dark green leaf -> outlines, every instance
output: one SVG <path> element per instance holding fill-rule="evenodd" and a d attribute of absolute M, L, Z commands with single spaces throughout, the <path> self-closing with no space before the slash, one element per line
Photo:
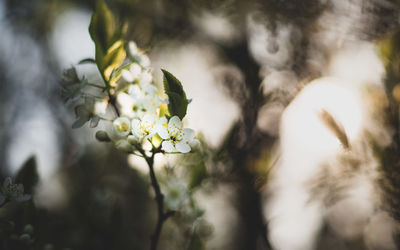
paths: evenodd
<path fill-rule="evenodd" d="M 36 157 L 32 156 L 31 156 L 23 165 L 17 174 L 15 179 L 15 183 L 20 183 L 24 185 L 25 194 L 26 193 L 32 194 L 32 192 L 35 186 L 38 182 L 39 178 L 37 171 Z"/>
<path fill-rule="evenodd" d="M 124 46 L 124 44 L 122 40 L 120 40 L 116 42 L 107 50 L 107 52 L 104 57 L 101 66 L 101 70 L 106 80 L 110 80 L 111 75 L 113 71 L 117 69 L 123 62 L 126 56 L 126 52 Z"/>
<path fill-rule="evenodd" d="M 96 63 L 95 59 L 91 58 L 86 58 L 81 60 L 77 63 L 80 64 L 96 64 Z"/>
<path fill-rule="evenodd" d="M 169 100 L 168 109 L 171 116 L 178 116 L 181 120 L 185 117 L 187 109 L 187 105 L 188 105 L 187 99 L 182 98 L 181 96 L 173 92 L 166 92 L 167 96 L 168 94 Z"/>
<path fill-rule="evenodd" d="M 164 86 L 165 92 L 173 92 L 177 94 L 183 98 L 186 99 L 186 95 L 183 89 L 181 82 L 173 75 L 169 72 L 163 69 L 161 69 L 164 75 Z"/>
<path fill-rule="evenodd" d="M 114 17 L 112 13 L 103 0 L 97 0 L 94 14 L 92 16 L 89 28 L 89 32 L 92 39 L 95 42 L 96 48 L 100 48 L 102 52 L 106 52 L 110 45 L 110 43 L 115 32 L 115 22 Z M 96 60 L 97 62 L 97 57 Z"/>
<path fill-rule="evenodd" d="M 177 115 L 181 120 L 183 119 L 186 114 L 188 102 L 187 98 L 182 86 L 181 82 L 174 76 L 169 72 L 163 69 L 162 70 L 162 71 L 164 75 L 164 88 L 165 92 L 168 96 L 169 100 L 168 109 L 171 116 Z"/>

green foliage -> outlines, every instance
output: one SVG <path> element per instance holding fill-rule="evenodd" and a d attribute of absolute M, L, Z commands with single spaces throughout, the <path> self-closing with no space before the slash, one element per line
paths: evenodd
<path fill-rule="evenodd" d="M 91 18 L 91 20 L 89 28 L 89 32 L 92 39 L 95 43 L 96 49 L 104 53 L 110 47 L 115 31 L 115 21 L 114 17 L 112 13 L 104 1 L 105 0 L 97 0 L 96 5 L 95 11 Z M 96 54 L 96 61 L 99 59 Z"/>
<path fill-rule="evenodd" d="M 185 93 L 182 86 L 181 82 L 174 76 L 169 72 L 163 69 L 162 70 L 164 77 L 163 81 L 164 83 L 164 88 L 165 92 L 168 96 L 169 100 L 168 109 L 171 116 L 177 116 L 182 120 L 185 116 L 187 111 L 188 101 Z"/>
<path fill-rule="evenodd" d="M 126 56 L 126 52 L 124 47 L 124 43 L 121 39 L 126 29 L 125 26 L 117 29 L 115 19 L 112 13 L 103 0 L 98 0 L 96 3 L 96 8 L 94 13 L 92 16 L 89 31 L 91 37 L 95 44 L 95 61 L 105 81 L 109 81 L 112 72 L 122 64 Z"/>
<path fill-rule="evenodd" d="M 32 193 L 35 186 L 37 185 L 39 178 L 37 170 L 37 165 L 35 156 L 31 156 L 23 165 L 20 170 L 17 174 L 15 178 L 15 183 L 20 183 L 24 185 L 24 189 L 26 193 Z"/>

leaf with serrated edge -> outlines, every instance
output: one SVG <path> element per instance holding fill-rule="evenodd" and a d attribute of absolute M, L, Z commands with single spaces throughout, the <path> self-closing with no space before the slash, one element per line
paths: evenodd
<path fill-rule="evenodd" d="M 162 69 L 162 71 L 164 75 L 164 88 L 165 92 L 168 96 L 169 100 L 168 109 L 171 116 L 177 115 L 180 119 L 183 119 L 186 114 L 187 110 L 188 101 L 186 97 L 186 95 L 183 89 L 182 85 L 178 79 L 166 70 Z"/>

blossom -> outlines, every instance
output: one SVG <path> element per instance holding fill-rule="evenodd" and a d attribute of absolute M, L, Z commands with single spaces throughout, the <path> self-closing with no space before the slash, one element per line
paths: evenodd
<path fill-rule="evenodd" d="M 103 115 L 106 113 L 107 105 L 108 105 L 106 101 L 105 100 L 97 101 L 92 97 L 85 97 L 84 104 L 79 105 L 75 107 L 75 113 L 78 118 L 78 120 L 76 120 L 72 126 L 73 128 L 77 128 L 81 127 L 87 122 L 90 120 L 90 127 L 95 127 L 98 125 L 100 118 L 98 115 Z"/>
<path fill-rule="evenodd" d="M 142 74 L 142 69 L 140 65 L 136 63 L 132 63 L 129 67 L 129 69 L 125 69 L 121 71 L 121 76 L 123 80 L 129 83 L 131 83 L 139 79 L 139 78 Z"/>
<path fill-rule="evenodd" d="M 7 177 L 4 181 L 2 186 L 0 190 L 0 206 L 4 204 L 5 202 L 10 201 L 15 201 L 20 202 L 28 200 L 32 197 L 28 194 L 24 194 L 24 188 L 22 184 L 13 184 L 12 181 L 11 177 Z"/>
<path fill-rule="evenodd" d="M 162 183 L 162 186 L 165 197 L 164 201 L 167 207 L 172 210 L 178 210 L 187 199 L 189 198 L 187 190 L 187 185 L 185 182 L 181 181 L 176 178 L 170 178 L 168 182 Z"/>
<path fill-rule="evenodd" d="M 143 51 L 138 48 L 135 42 L 132 41 L 128 43 L 128 52 L 132 60 L 133 60 L 137 62 L 142 66 L 145 67 L 149 67 L 150 65 L 150 61 L 147 55 L 145 55 Z"/>
<path fill-rule="evenodd" d="M 131 123 L 129 118 L 123 117 L 119 117 L 113 121 L 113 131 L 115 132 L 118 137 L 125 137 L 129 135 L 131 128 L 130 123 Z"/>
<path fill-rule="evenodd" d="M 194 138 L 195 131 L 189 128 L 183 128 L 183 124 L 178 116 L 173 116 L 169 121 L 166 127 L 166 122 L 162 125 L 157 125 L 157 132 L 164 141 L 162 143 L 162 149 L 166 152 L 175 152 L 177 151 L 182 153 L 186 153 L 190 152 L 192 148 L 198 146 L 199 142 L 198 140 Z"/>
<path fill-rule="evenodd" d="M 148 139 L 152 137 L 156 134 L 156 127 L 161 123 L 166 122 L 166 118 L 161 118 L 158 122 L 155 116 L 150 114 L 146 114 L 142 119 L 133 119 L 132 122 L 132 134 L 138 138 L 138 139 L 142 139 L 143 138 Z"/>
<path fill-rule="evenodd" d="M 117 104 L 120 110 L 121 114 L 130 118 L 143 118 L 144 115 L 149 114 L 156 115 L 162 101 L 160 97 L 157 94 L 157 89 L 153 84 L 148 84 L 141 86 L 137 84 L 133 84 L 128 88 L 128 93 L 120 92 L 117 97 Z"/>

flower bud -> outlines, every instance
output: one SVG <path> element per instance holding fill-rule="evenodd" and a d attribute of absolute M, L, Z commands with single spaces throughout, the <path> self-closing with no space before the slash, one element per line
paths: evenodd
<path fill-rule="evenodd" d="M 115 143 L 115 147 L 119 150 L 129 153 L 133 151 L 133 148 L 131 144 L 126 140 L 120 140 Z"/>
<path fill-rule="evenodd" d="M 138 142 L 138 138 L 132 135 L 130 135 L 127 137 L 127 141 L 132 145 L 134 145 Z"/>
<path fill-rule="evenodd" d="M 106 131 L 100 130 L 98 131 L 97 131 L 95 135 L 97 140 L 101 141 L 102 142 L 109 142 L 110 140 L 110 139 Z"/>

